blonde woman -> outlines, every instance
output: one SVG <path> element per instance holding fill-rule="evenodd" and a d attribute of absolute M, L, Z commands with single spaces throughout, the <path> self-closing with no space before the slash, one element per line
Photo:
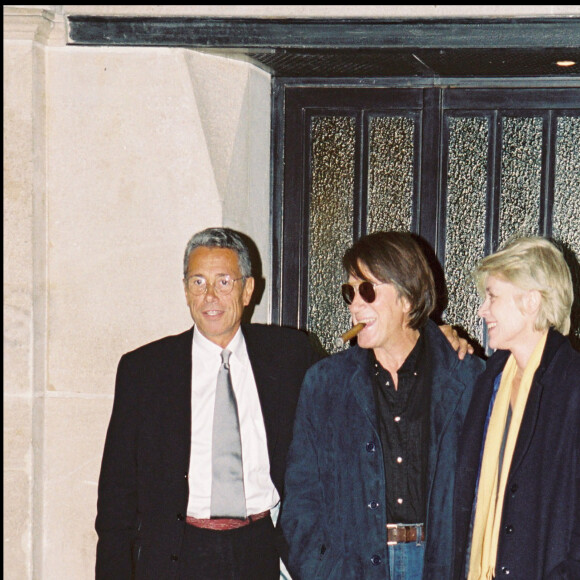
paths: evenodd
<path fill-rule="evenodd" d="M 485 320 L 490 347 L 497 350 L 487 362 L 486 371 L 477 382 L 460 441 L 454 501 L 454 578 L 474 580 L 502 577 L 524 580 L 566 578 L 580 578 L 580 354 L 574 350 L 565 336 L 569 331 L 573 291 L 570 272 L 560 251 L 547 239 L 536 237 L 516 239 L 500 251 L 485 258 L 476 270 L 476 282 L 484 300 L 477 314 Z"/>

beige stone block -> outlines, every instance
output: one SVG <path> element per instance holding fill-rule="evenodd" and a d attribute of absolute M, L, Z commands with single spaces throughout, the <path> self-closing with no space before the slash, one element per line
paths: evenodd
<path fill-rule="evenodd" d="M 3 494 L 4 578 L 24 579 L 31 578 L 32 524 L 32 415 L 31 402 L 29 398 L 4 395 L 3 417 L 3 447 L 4 451 Z"/>
<path fill-rule="evenodd" d="M 33 53 L 31 43 L 5 41 L 4 62 L 4 188 L 3 192 L 4 212 L 4 261 L 3 265 L 4 281 L 4 393 L 23 393 L 30 392 L 32 337 L 32 234 L 33 222 L 32 187 L 33 129 L 32 86 Z"/>
<path fill-rule="evenodd" d="M 112 399 L 107 397 L 90 397 L 84 396 L 68 397 L 55 395 L 45 399 L 45 434 L 42 485 L 43 489 L 43 529 L 42 534 L 43 548 L 42 579 L 72 578 L 79 580 L 94 578 L 95 553 L 97 536 L 94 530 L 94 521 L 96 516 L 97 486 L 104 441 L 112 406 Z"/>
<path fill-rule="evenodd" d="M 24 471 L 30 476 L 32 467 L 31 463 L 32 415 L 32 399 L 28 397 L 18 396 L 11 396 L 4 394 L 4 401 L 3 419 L 4 470 L 6 471 Z"/>
<path fill-rule="evenodd" d="M 28 475 L 21 471 L 4 471 L 3 514 L 3 536 L 4 540 L 3 549 L 3 578 L 10 579 L 27 580 L 31 578 L 31 520 L 30 479 Z"/>
<path fill-rule="evenodd" d="M 145 49 L 81 49 L 52 51 L 49 61 L 48 113 L 49 155 L 48 260 L 49 390 L 64 392 L 112 392 L 115 368 L 121 353 L 162 336 L 183 331 L 191 325 L 181 283 L 183 251 L 190 236 L 200 228 L 222 223 L 222 204 L 217 191 L 213 170 L 187 67 L 180 51 Z"/>
<path fill-rule="evenodd" d="M 4 20 L 3 24 L 4 38 L 13 40 L 33 41 L 42 45 L 62 46 L 66 44 L 66 32 L 63 18 L 55 5 L 3 5 Z"/>

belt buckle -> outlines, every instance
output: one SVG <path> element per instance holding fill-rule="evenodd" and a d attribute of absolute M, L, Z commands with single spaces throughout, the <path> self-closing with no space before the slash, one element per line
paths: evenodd
<path fill-rule="evenodd" d="M 416 524 L 416 546 L 420 546 L 422 542 L 422 528 L 423 524 Z"/>
<path fill-rule="evenodd" d="M 397 545 L 398 543 L 398 541 L 397 540 L 391 541 L 387 540 L 387 545 L 390 546 Z M 387 524 L 387 529 L 397 529 L 397 524 Z"/>

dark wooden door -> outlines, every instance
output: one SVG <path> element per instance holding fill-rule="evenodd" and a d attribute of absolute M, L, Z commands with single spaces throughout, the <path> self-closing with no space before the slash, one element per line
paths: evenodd
<path fill-rule="evenodd" d="M 326 86 L 311 87 L 285 86 L 279 92 L 279 147 L 276 157 L 274 209 L 274 319 L 279 323 L 308 329 L 317 335 L 327 352 L 335 352 L 334 338 L 349 326 L 349 315 L 338 292 L 343 279 L 341 259 L 345 249 L 361 235 L 382 229 L 410 230 L 422 236 L 432 248 L 447 287 L 441 287 L 441 306 L 444 319 L 461 327 L 484 346 L 486 340 L 476 312 L 480 302 L 470 276 L 477 262 L 513 235 L 546 234 L 562 244 L 572 263 L 580 253 L 580 88 L 409 88 Z M 578 329 L 578 313 L 576 308 L 574 323 Z"/>

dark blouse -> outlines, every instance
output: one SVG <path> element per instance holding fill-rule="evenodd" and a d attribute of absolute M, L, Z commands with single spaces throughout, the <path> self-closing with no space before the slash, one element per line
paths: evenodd
<path fill-rule="evenodd" d="M 416 344 L 398 372 L 398 387 L 395 391 L 391 374 L 380 365 L 375 356 L 373 350 L 369 350 L 369 360 L 373 382 L 380 438 L 382 446 L 386 480 L 386 504 L 387 522 L 392 523 L 421 523 L 425 521 L 426 502 L 430 391 L 427 378 L 427 364 L 425 358 L 425 339 L 422 332 Z"/>

